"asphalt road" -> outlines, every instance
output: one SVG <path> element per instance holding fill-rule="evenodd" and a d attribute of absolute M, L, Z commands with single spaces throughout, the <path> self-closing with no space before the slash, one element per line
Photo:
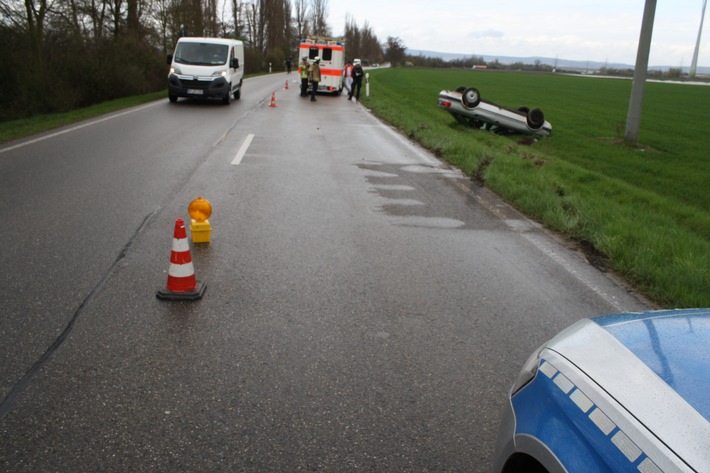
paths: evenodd
<path fill-rule="evenodd" d="M 229 105 L 184 101 L 171 105 L 167 99 L 0 147 L 0 298 L 0 471 L 189 471 L 468 472 L 489 471 L 504 396 L 527 355 L 547 338 L 581 317 L 646 308 L 643 302 L 587 263 L 570 245 L 549 235 L 489 193 L 373 118 L 363 106 L 340 97 L 320 96 L 315 104 L 298 96 L 297 75 L 278 74 L 246 80 L 241 99 Z M 188 219 L 187 205 L 200 195 L 213 204 L 211 244 L 190 245 L 197 277 L 208 285 L 204 298 L 195 303 L 156 300 L 155 292 L 166 284 L 175 218 Z M 269 106 L 274 90 L 277 107 Z"/>

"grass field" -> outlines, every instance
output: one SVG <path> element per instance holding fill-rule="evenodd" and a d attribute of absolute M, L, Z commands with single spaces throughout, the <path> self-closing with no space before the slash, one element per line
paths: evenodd
<path fill-rule="evenodd" d="M 491 189 L 536 220 L 582 244 L 601 266 L 608 265 L 662 307 L 710 307 L 710 134 L 705 120 L 710 110 L 710 87 L 661 83 L 647 83 L 638 146 L 630 146 L 622 142 L 632 81 L 556 75 L 493 72 L 404 69 L 389 69 L 370 72 L 371 96 L 362 100 L 372 111 Z M 521 136 L 501 136 L 459 125 L 448 113 L 436 107 L 439 90 L 474 85 L 485 99 L 510 107 L 540 107 L 554 128 L 552 136 L 535 141 Z"/>

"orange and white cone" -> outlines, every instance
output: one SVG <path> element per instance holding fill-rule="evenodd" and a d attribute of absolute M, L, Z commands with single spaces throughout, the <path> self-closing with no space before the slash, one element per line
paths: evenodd
<path fill-rule="evenodd" d="M 272 92 L 272 96 L 271 100 L 270 107 L 277 107 L 275 95 L 275 92 Z"/>
<path fill-rule="evenodd" d="M 187 237 L 184 220 L 178 217 L 175 224 L 174 235 L 172 243 L 172 249 L 166 287 L 158 291 L 156 295 L 158 299 L 165 300 L 196 300 L 202 297 L 206 288 L 206 284 L 196 279 Z"/>
<path fill-rule="evenodd" d="M 286 80 L 285 83 L 285 90 L 288 90 L 289 88 L 288 84 L 288 80 Z"/>

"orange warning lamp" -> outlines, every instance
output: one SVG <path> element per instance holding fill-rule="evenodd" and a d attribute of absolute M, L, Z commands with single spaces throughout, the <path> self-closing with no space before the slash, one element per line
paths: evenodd
<path fill-rule="evenodd" d="M 191 223 L 190 228 L 192 235 L 192 239 L 193 243 L 210 243 L 211 226 L 208 220 L 212 213 L 212 207 L 209 201 L 199 196 L 188 205 L 188 212 L 191 218 Z"/>

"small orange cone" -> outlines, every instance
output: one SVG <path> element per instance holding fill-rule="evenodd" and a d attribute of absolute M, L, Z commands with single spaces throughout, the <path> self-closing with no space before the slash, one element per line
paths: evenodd
<path fill-rule="evenodd" d="M 286 80 L 285 85 L 285 90 L 288 90 L 289 88 L 288 84 L 288 80 Z"/>
<path fill-rule="evenodd" d="M 206 283 L 196 280 L 187 238 L 184 220 L 181 218 L 177 218 L 175 225 L 167 283 L 165 288 L 159 290 L 156 295 L 158 299 L 165 300 L 196 300 L 202 297 L 206 288 Z"/>
<path fill-rule="evenodd" d="M 272 96 L 271 100 L 270 107 L 277 107 L 275 95 L 275 92 L 272 92 Z"/>

